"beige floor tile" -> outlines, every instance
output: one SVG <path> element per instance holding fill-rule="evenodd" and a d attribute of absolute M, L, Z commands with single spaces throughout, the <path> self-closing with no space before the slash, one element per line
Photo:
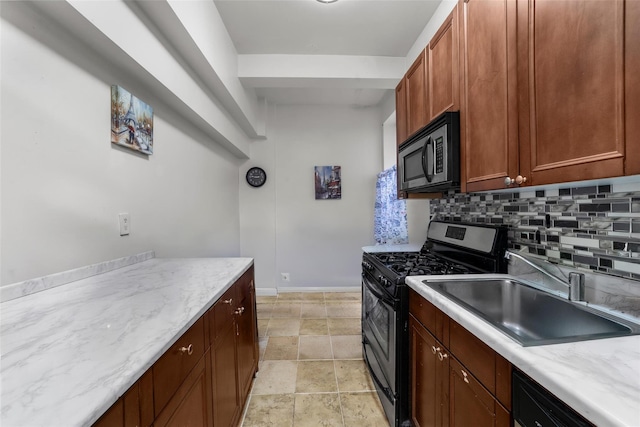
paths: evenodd
<path fill-rule="evenodd" d="M 353 393 L 349 392 L 347 393 L 340 393 L 341 405 L 345 426 L 358 426 L 379 427 L 388 427 L 389 425 L 376 392 L 371 392 Z"/>
<path fill-rule="evenodd" d="M 264 358 L 265 351 L 268 343 L 269 338 L 265 336 L 266 337 L 259 337 L 259 360 L 263 360 Z"/>
<path fill-rule="evenodd" d="M 299 334 L 300 324 L 300 319 L 286 319 L 288 318 L 275 319 L 271 318 L 269 322 L 267 330 L 267 336 L 296 336 Z"/>
<path fill-rule="evenodd" d="M 328 321 L 329 331 L 330 335 L 357 335 L 361 334 L 361 318 L 329 318 Z"/>
<path fill-rule="evenodd" d="M 322 292 L 303 292 L 301 296 L 301 300 L 306 301 L 316 301 L 323 302 L 324 300 L 324 293 Z"/>
<path fill-rule="evenodd" d="M 299 338 L 296 336 L 273 336 L 268 339 L 268 344 L 264 356 L 264 360 L 297 360 L 298 356 L 298 348 Z"/>
<path fill-rule="evenodd" d="M 261 361 L 259 367 L 259 371 L 255 379 L 253 388 L 252 395 L 263 395 L 278 394 L 295 393 L 297 374 L 298 361 Z"/>
<path fill-rule="evenodd" d="M 337 393 L 327 393 L 323 394 L 295 394 L 294 421 L 294 427 L 342 427 L 343 425 L 339 396 Z"/>
<path fill-rule="evenodd" d="M 338 388 L 340 392 L 359 391 L 375 391 L 375 388 L 364 361 L 360 360 L 336 360 L 335 362 L 336 375 L 338 383 Z"/>
<path fill-rule="evenodd" d="M 330 293 L 325 293 L 325 301 L 361 301 L 361 292 L 332 292 Z"/>
<path fill-rule="evenodd" d="M 344 336 L 331 336 L 331 343 L 334 356 L 334 359 L 362 359 L 362 335 L 346 335 Z"/>
<path fill-rule="evenodd" d="M 266 296 L 256 296 L 256 302 L 257 304 L 266 303 L 275 303 L 277 299 L 277 296 L 268 296 L 264 295 Z"/>
<path fill-rule="evenodd" d="M 260 337 L 264 337 L 266 336 L 269 320 L 270 319 L 258 319 L 257 323 L 258 327 L 258 336 Z"/>
<path fill-rule="evenodd" d="M 293 415 L 295 398 L 293 394 L 286 394 L 282 395 L 265 395 L 261 396 L 255 395 L 251 396 L 243 424 L 243 427 L 285 427 L 293 425 Z"/>
<path fill-rule="evenodd" d="M 301 304 L 301 318 L 326 318 L 327 316 L 325 304 L 324 302 L 320 302 L 310 303 L 306 302 Z"/>
<path fill-rule="evenodd" d="M 296 302 L 292 303 L 288 302 L 279 302 L 274 305 L 271 315 L 272 318 L 300 318 L 301 304 Z"/>
<path fill-rule="evenodd" d="M 361 304 L 358 302 L 328 302 L 326 305 L 327 317 L 352 318 L 361 318 L 362 314 L 361 309 Z"/>
<path fill-rule="evenodd" d="M 258 303 L 257 305 L 256 303 L 256 308 L 257 318 L 260 319 L 269 319 L 273 310 L 274 304 L 270 303 Z"/>
<path fill-rule="evenodd" d="M 278 302 L 289 301 L 300 301 L 304 298 L 303 297 L 301 292 L 282 292 L 278 294 Z"/>
<path fill-rule="evenodd" d="M 296 382 L 296 393 L 336 392 L 337 388 L 334 365 L 333 361 L 299 361 Z"/>
<path fill-rule="evenodd" d="M 302 335 L 329 335 L 328 328 L 327 319 L 301 319 L 301 322 L 299 334 Z"/>
<path fill-rule="evenodd" d="M 318 359 L 333 359 L 331 348 L 330 336 L 300 336 L 299 353 L 298 358 L 299 360 Z"/>

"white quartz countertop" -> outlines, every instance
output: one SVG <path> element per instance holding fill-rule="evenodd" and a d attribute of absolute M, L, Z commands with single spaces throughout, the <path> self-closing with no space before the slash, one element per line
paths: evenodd
<path fill-rule="evenodd" d="M 1 333 L 1 426 L 72 426 L 91 425 L 205 312 L 254 262 L 250 258 L 159 259 L 155 258 L 119 269 L 2 303 L 0 307 Z"/>
<path fill-rule="evenodd" d="M 523 347 L 479 317 L 422 283 L 423 280 L 438 280 L 438 276 L 412 276 L 406 278 L 406 283 L 413 289 L 457 322 L 479 338 L 510 362 L 590 421 L 598 426 L 623 426 L 627 427 L 640 426 L 640 336 L 634 336 L 540 346 Z M 449 275 L 446 280 L 456 280 L 456 275 Z"/>
<path fill-rule="evenodd" d="M 395 252 L 418 252 L 422 249 L 422 245 L 414 244 L 398 244 L 394 245 L 390 244 L 381 245 L 369 246 L 362 247 L 362 250 L 367 253 Z"/>

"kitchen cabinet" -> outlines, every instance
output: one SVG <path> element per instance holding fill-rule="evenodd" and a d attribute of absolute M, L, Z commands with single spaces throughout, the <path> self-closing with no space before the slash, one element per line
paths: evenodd
<path fill-rule="evenodd" d="M 403 77 L 398 84 L 395 91 L 396 101 L 396 145 L 398 146 L 404 142 L 408 138 L 407 125 L 407 101 L 405 79 Z"/>
<path fill-rule="evenodd" d="M 428 61 L 427 53 L 425 48 L 421 53 L 406 73 L 405 81 L 406 93 L 407 134 L 410 136 L 425 126 L 428 122 L 428 117 L 427 108 L 428 102 L 427 83 Z"/>
<path fill-rule="evenodd" d="M 410 323 L 411 410 L 412 422 L 417 426 L 445 425 L 456 426 L 480 425 L 506 427 L 510 425 L 511 391 L 511 365 L 493 350 L 414 291 L 410 289 Z"/>
<path fill-rule="evenodd" d="M 625 119 L 626 139 L 627 143 L 625 149 L 625 175 L 640 174 L 640 120 L 637 119 L 640 117 L 640 43 L 637 42 L 640 40 L 640 2 L 636 1 L 627 1 L 625 4 L 625 57 L 624 61 L 625 67 Z"/>
<path fill-rule="evenodd" d="M 212 375 L 214 415 L 214 426 L 227 426 L 236 425 L 241 415 L 243 406 L 249 393 L 252 380 L 257 369 L 258 359 L 258 353 L 257 322 L 255 308 L 255 292 L 253 266 L 220 298 L 209 313 L 212 349 L 211 357 L 213 370 Z"/>
<path fill-rule="evenodd" d="M 460 2 L 461 42 L 461 61 L 462 66 L 460 126 L 461 146 L 461 191 L 474 191 L 503 188 L 505 177 L 516 177 L 518 169 L 518 145 L 516 75 L 516 3 L 509 0 L 471 0 Z"/>
<path fill-rule="evenodd" d="M 428 117 L 425 124 L 430 122 L 446 111 L 459 111 L 459 42 L 458 15 L 456 6 L 436 33 L 427 47 L 428 55 L 428 70 L 427 74 L 428 88 Z"/>
<path fill-rule="evenodd" d="M 637 142 L 638 130 L 629 113 L 638 115 L 637 86 L 638 54 L 636 44 L 624 40 L 636 40 L 639 18 L 632 15 L 637 7 L 633 1 L 616 0 L 609 2 L 586 1 L 574 2 L 560 2 L 552 0 L 520 0 L 514 1 L 460 0 L 462 80 L 461 119 L 461 140 L 463 156 L 463 192 L 504 188 L 508 185 L 538 185 L 628 175 L 640 172 L 633 155 L 638 153 Z"/>
<path fill-rule="evenodd" d="M 237 425 L 258 367 L 258 346 L 254 275 L 253 265 L 220 297 L 216 303 L 185 332 L 154 364 L 94 425 L 98 427 L 122 426 L 127 427 L 153 425 L 157 427 L 189 426 L 220 427 Z"/>

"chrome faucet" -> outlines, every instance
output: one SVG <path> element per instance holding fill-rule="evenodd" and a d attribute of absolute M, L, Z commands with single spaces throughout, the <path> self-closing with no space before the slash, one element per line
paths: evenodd
<path fill-rule="evenodd" d="M 541 260 L 525 257 L 523 255 L 506 251 L 505 258 L 513 263 L 515 259 L 522 265 L 528 266 L 529 270 L 534 271 L 538 274 L 540 285 L 563 292 L 566 290 L 566 298 L 572 301 L 585 301 L 585 274 L 578 272 L 570 272 L 568 278 L 558 266 Z M 511 274 L 511 267 L 509 271 Z"/>
<path fill-rule="evenodd" d="M 569 300 L 574 301 L 584 301 L 585 295 L 585 276 L 583 273 L 573 272 L 569 272 Z"/>

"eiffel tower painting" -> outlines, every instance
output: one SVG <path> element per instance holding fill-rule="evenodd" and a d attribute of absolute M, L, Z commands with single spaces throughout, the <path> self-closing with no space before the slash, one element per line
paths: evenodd
<path fill-rule="evenodd" d="M 115 85 L 111 87 L 111 143 L 150 155 L 153 154 L 153 109 L 147 104 L 142 101 L 120 86 Z"/>

